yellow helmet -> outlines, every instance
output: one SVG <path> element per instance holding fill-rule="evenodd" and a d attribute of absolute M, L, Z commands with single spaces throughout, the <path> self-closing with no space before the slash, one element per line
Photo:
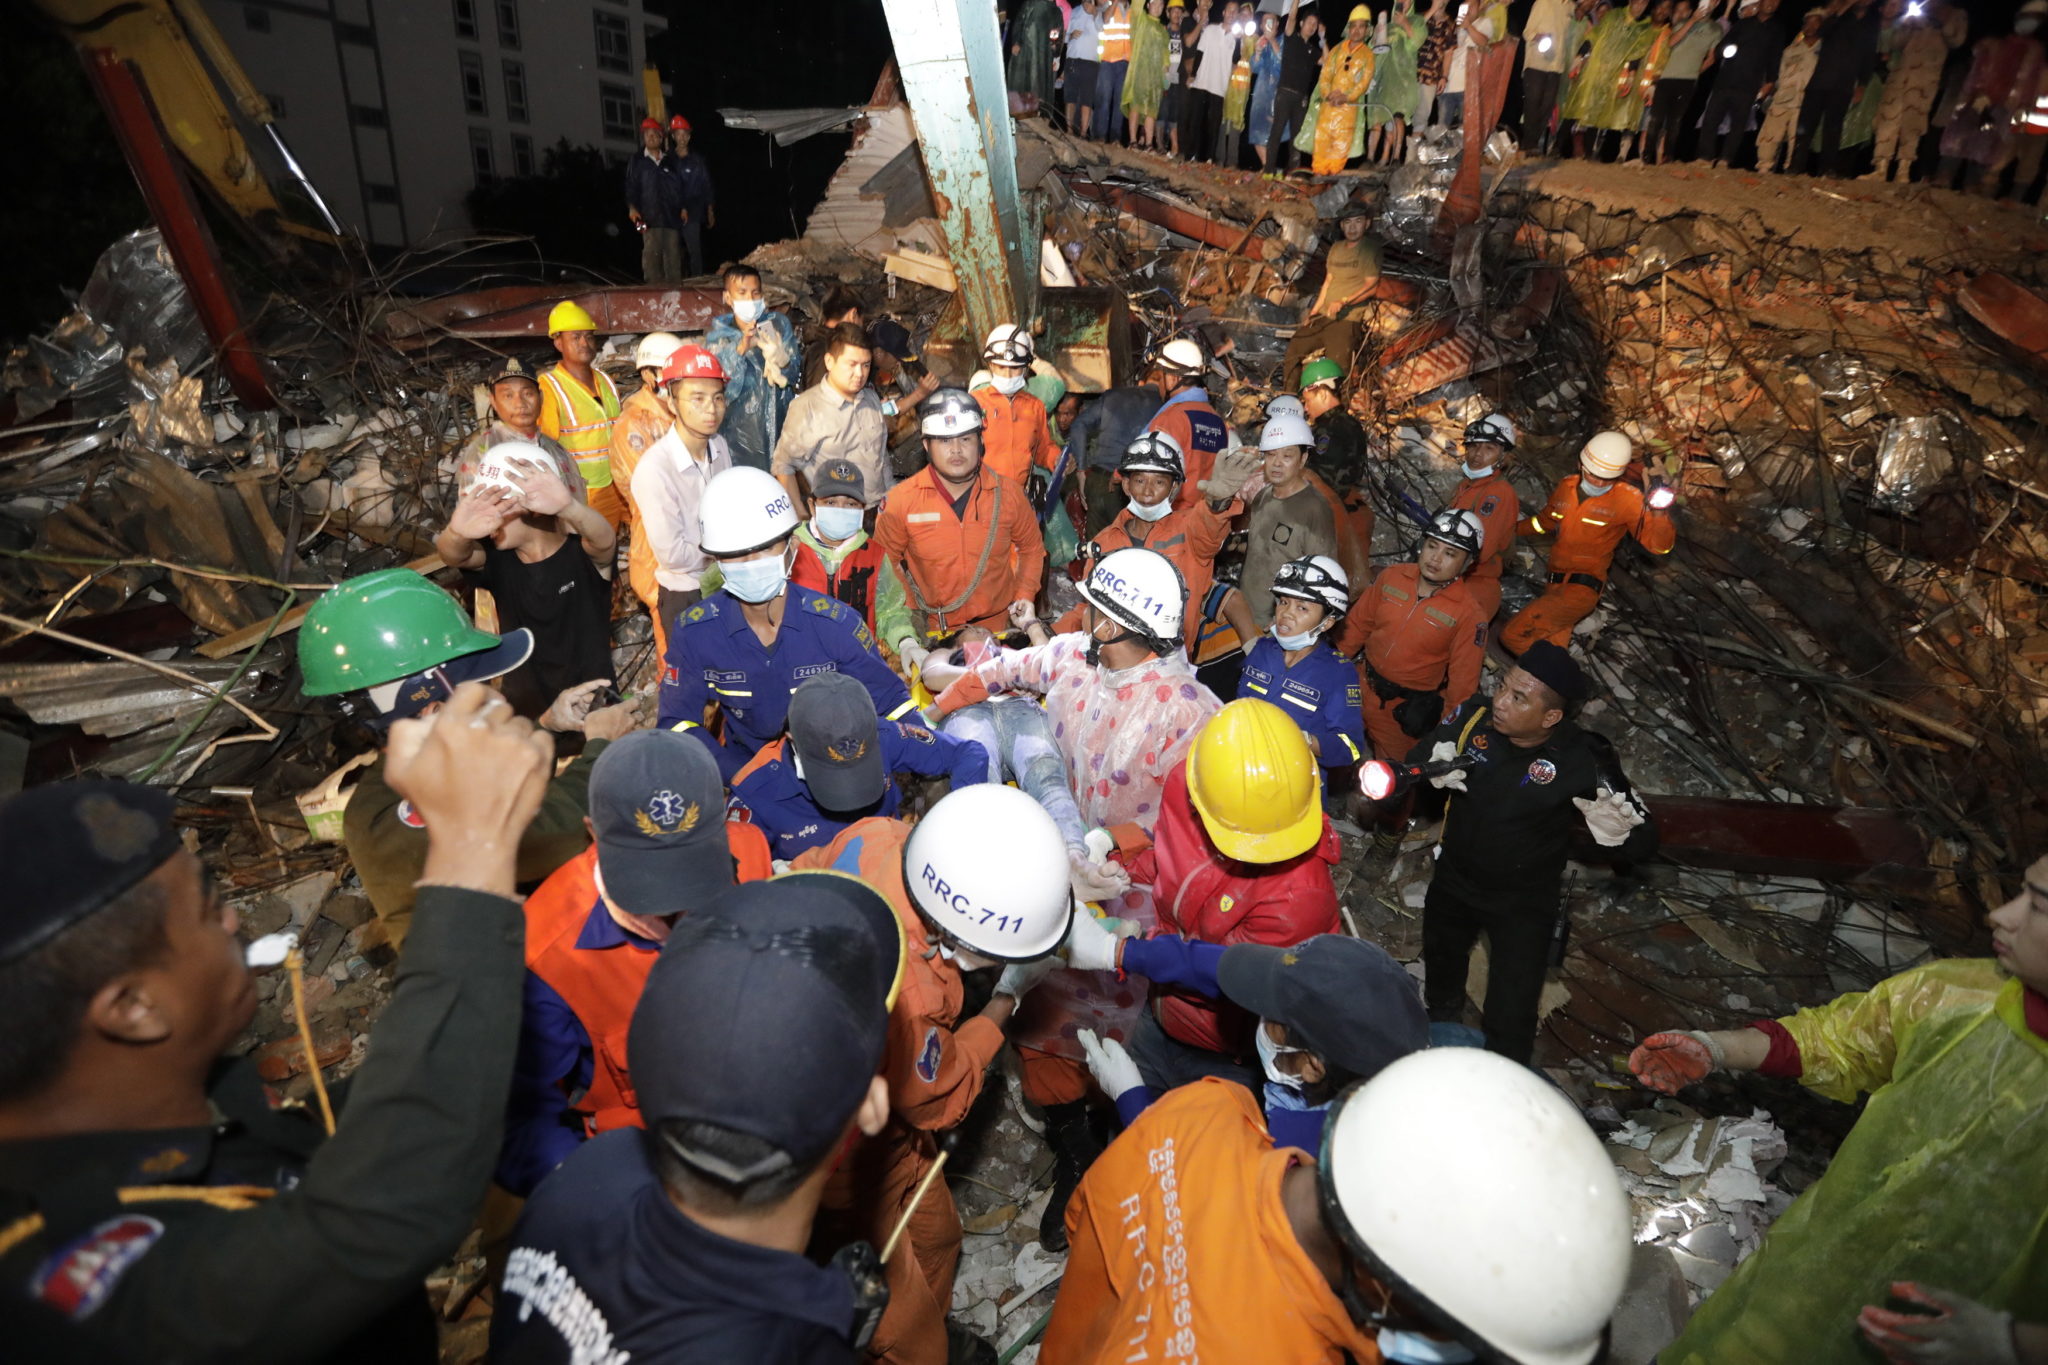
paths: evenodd
<path fill-rule="evenodd" d="M 1362 21 L 1370 24 L 1373 20 L 1372 12 L 1367 5 L 1361 4 L 1354 6 L 1347 19 L 1346 24 Z"/>
<path fill-rule="evenodd" d="M 1268 702 L 1245 697 L 1227 705 L 1204 725 L 1190 749 L 1186 768 L 1190 798 L 1212 841 L 1228 857 L 1252 863 L 1277 863 L 1309 851 L 1321 837 L 1323 820 L 1317 763 L 1299 726 L 1283 711 Z"/>
<path fill-rule="evenodd" d="M 549 315 L 548 324 L 550 337 L 563 332 L 576 331 L 597 331 L 597 323 L 584 308 L 572 300 L 565 300 L 554 306 Z"/>

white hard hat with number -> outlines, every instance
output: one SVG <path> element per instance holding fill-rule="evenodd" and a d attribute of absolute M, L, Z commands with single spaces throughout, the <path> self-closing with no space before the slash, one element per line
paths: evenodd
<path fill-rule="evenodd" d="M 974 953 L 1008 962 L 1038 959 L 1057 948 L 1068 932 L 1074 907 L 1065 839 L 1050 814 L 1023 790 L 994 783 L 958 788 L 940 799 L 913 828 L 904 846 L 903 876 L 909 895 L 927 921 Z"/>
<path fill-rule="evenodd" d="M 668 332 L 658 331 L 644 334 L 635 348 L 635 369 L 653 368 L 658 372 L 664 369 L 675 352 L 684 344 L 678 336 Z"/>
<path fill-rule="evenodd" d="M 1264 410 L 1268 420 L 1285 415 L 1290 415 L 1307 421 L 1305 406 L 1300 398 L 1291 394 L 1280 394 L 1271 399 Z"/>
<path fill-rule="evenodd" d="M 981 359 L 986 363 L 1028 367 L 1033 359 L 1035 347 L 1030 333 L 1017 324 L 1005 323 L 997 326 L 988 334 Z"/>
<path fill-rule="evenodd" d="M 1113 619 L 1164 647 L 1180 640 L 1186 605 L 1186 586 L 1178 570 L 1168 558 L 1154 550 L 1135 547 L 1116 550 L 1100 559 L 1078 591 L 1082 598 Z"/>
<path fill-rule="evenodd" d="M 759 468 L 740 466 L 720 471 L 705 487 L 700 508 L 700 547 L 705 553 L 716 555 L 742 554 L 765 547 L 791 534 L 799 523 L 788 493 L 774 476 Z"/>
<path fill-rule="evenodd" d="M 1181 337 L 1168 341 L 1157 354 L 1154 363 L 1157 368 L 1186 376 L 1200 375 L 1206 368 L 1207 360 L 1199 344 L 1190 338 Z"/>
<path fill-rule="evenodd" d="M 546 451 L 536 444 L 518 441 L 508 441 L 492 445 L 480 456 L 474 473 L 468 485 L 469 489 L 497 487 L 516 494 L 520 491 L 508 475 L 515 471 L 524 474 L 554 468 L 553 460 Z"/>
<path fill-rule="evenodd" d="M 1633 1249 L 1630 1207 L 1605 1148 L 1576 1107 L 1543 1076 L 1491 1052 L 1468 1048 L 1436 1048 L 1404 1057 L 1339 1097 L 1328 1120 L 1319 1182 L 1331 1228 L 1373 1273 L 1461 1338 L 1524 1365 L 1581 1365 L 1593 1359 L 1627 1281 Z"/>
<path fill-rule="evenodd" d="M 1619 431 L 1598 431 L 1581 450 L 1581 467 L 1585 473 L 1597 479 L 1610 480 L 1620 477 L 1627 469 L 1633 455 L 1633 446 L 1628 437 Z"/>
<path fill-rule="evenodd" d="M 1262 451 L 1295 446 L 1314 447 L 1315 438 L 1308 424 L 1301 415 L 1289 411 L 1269 415 L 1261 434 L 1259 446 Z"/>

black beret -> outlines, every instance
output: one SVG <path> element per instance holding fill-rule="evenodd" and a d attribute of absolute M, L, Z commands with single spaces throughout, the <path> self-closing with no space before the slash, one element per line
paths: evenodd
<path fill-rule="evenodd" d="M 1566 702 L 1583 701 L 1591 691 L 1589 680 L 1569 651 L 1547 640 L 1538 640 L 1530 645 L 1516 662 L 1520 667 L 1546 685 Z"/>
<path fill-rule="evenodd" d="M 85 780 L 34 786 L 0 803 L 0 867 L 6 867 L 12 889 L 0 902 L 0 962 L 13 961 L 31 952 L 140 883 L 182 847 L 172 820 L 175 804 L 161 789 L 119 781 Z"/>

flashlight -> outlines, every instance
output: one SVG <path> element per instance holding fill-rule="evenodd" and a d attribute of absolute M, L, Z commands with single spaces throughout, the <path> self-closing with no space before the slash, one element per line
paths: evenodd
<path fill-rule="evenodd" d="M 1721 56 L 1724 60 L 1731 59 L 1736 55 L 1738 49 L 1736 44 L 1731 43 L 1724 46 L 1721 52 Z"/>
<path fill-rule="evenodd" d="M 296 931 L 286 929 L 259 938 L 249 943 L 245 951 L 245 965 L 252 970 L 261 970 L 283 964 L 290 951 L 297 943 Z"/>
<path fill-rule="evenodd" d="M 1924 5 L 1921 0 L 1913 0 L 1905 10 L 1904 17 L 1909 19 L 1921 17 L 1924 12 Z"/>
<path fill-rule="evenodd" d="M 1650 508 L 1658 510 L 1669 509 L 1677 499 L 1677 491 L 1661 476 L 1652 476 L 1649 482 L 1649 490 L 1646 502 Z"/>
<path fill-rule="evenodd" d="M 1554 44 L 1553 35 L 1545 34 L 1540 37 L 1537 43 L 1537 51 L 1541 54 L 1546 54 L 1551 51 Z"/>
<path fill-rule="evenodd" d="M 1359 766 L 1359 783 L 1362 794 L 1371 802 L 1381 802 L 1394 798 L 1406 792 L 1418 781 L 1440 776 L 1468 767 L 1469 763 L 1459 754 L 1447 759 L 1421 764 L 1395 764 L 1373 759 Z"/>

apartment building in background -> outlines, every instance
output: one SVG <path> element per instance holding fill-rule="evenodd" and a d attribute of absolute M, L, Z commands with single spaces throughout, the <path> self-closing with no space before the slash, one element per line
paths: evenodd
<path fill-rule="evenodd" d="M 205 0 L 207 10 L 254 84 L 272 103 L 284 138 L 338 220 L 378 247 L 412 245 L 470 229 L 463 198 L 478 182 L 537 169 L 542 151 L 560 139 L 597 146 L 622 162 L 636 148 L 648 39 L 667 25 L 643 0 Z"/>

